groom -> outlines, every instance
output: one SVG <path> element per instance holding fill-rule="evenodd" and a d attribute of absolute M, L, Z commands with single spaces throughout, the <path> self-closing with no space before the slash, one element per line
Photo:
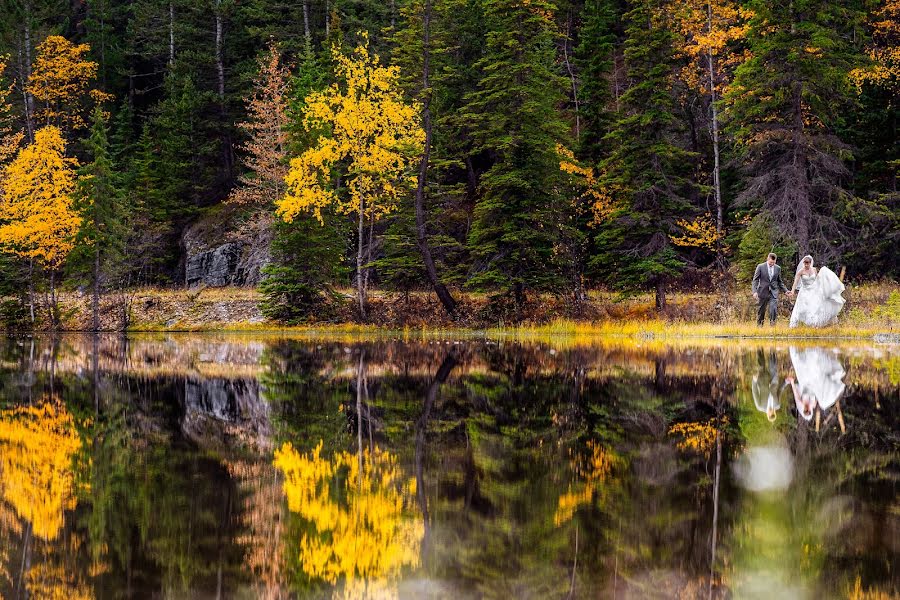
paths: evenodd
<path fill-rule="evenodd" d="M 766 262 L 758 265 L 754 274 L 752 282 L 753 297 L 757 300 L 758 304 L 757 324 L 762 327 L 767 309 L 770 323 L 773 326 L 776 318 L 778 296 L 781 291 L 790 294 L 781 277 L 781 268 L 776 263 L 777 257 L 775 253 L 769 253 Z"/>

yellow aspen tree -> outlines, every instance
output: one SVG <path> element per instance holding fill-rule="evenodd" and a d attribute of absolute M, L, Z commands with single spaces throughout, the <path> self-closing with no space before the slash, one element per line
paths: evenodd
<path fill-rule="evenodd" d="M 15 154 L 24 136 L 23 132 L 15 128 L 12 113 L 12 108 L 9 101 L 9 97 L 12 91 L 12 87 L 2 85 L 2 78 L 3 74 L 6 70 L 8 57 L 0 55 L 0 167 L 6 164 Z M 0 192 L 2 192 L 2 179 L 0 179 Z"/>
<path fill-rule="evenodd" d="M 30 524 L 36 537 L 46 541 L 55 541 L 64 524 L 64 513 L 76 508 L 75 479 L 72 469 L 73 458 L 81 446 L 74 419 L 57 397 L 50 397 L 36 405 L 0 410 L 0 470 L 4 475 L 0 484 L 0 497 L 9 504 L 18 516 Z"/>
<path fill-rule="evenodd" d="M 308 577 L 334 584 L 342 583 L 346 598 L 373 597 L 396 597 L 398 584 L 404 569 L 419 567 L 421 541 L 424 534 L 424 520 L 414 511 L 417 479 L 405 475 L 396 455 L 376 446 L 372 448 L 360 447 L 358 453 L 337 452 L 330 458 L 323 456 L 321 439 L 312 453 L 301 453 L 288 442 L 275 452 L 274 464 L 283 477 L 283 490 L 288 509 L 313 525 L 299 540 L 299 563 Z"/>
<path fill-rule="evenodd" d="M 291 160 L 286 180 L 286 195 L 276 202 L 277 214 L 289 223 L 302 211 L 312 212 L 321 223 L 323 209 L 330 208 L 341 214 L 356 214 L 358 221 L 358 240 L 356 266 L 356 281 L 361 318 L 365 319 L 367 278 L 363 273 L 369 261 L 374 223 L 380 218 L 396 210 L 403 194 L 408 194 L 415 183 L 413 170 L 424 145 L 424 133 L 420 125 L 419 108 L 403 99 L 400 88 L 398 68 L 381 66 L 378 56 L 369 52 L 367 36 L 363 35 L 364 42 L 349 54 L 343 54 L 336 46 L 332 48 L 336 83 L 321 91 L 313 91 L 305 100 L 304 125 L 309 132 L 324 131 L 308 150 Z M 366 222 L 369 240 L 366 244 Z"/>
<path fill-rule="evenodd" d="M 52 301 L 51 324 L 55 327 L 58 321 L 54 280 L 55 273 L 74 246 L 74 239 L 82 223 L 82 218 L 74 208 L 72 195 L 75 189 L 77 160 L 65 156 L 66 144 L 59 129 L 52 125 L 36 131 L 35 142 L 21 149 L 14 160 L 3 170 L 4 192 L 0 207 L 0 246 L 17 255 L 35 261 L 49 269 Z"/>
<path fill-rule="evenodd" d="M 713 190 L 716 214 L 714 222 L 715 228 L 714 249 L 717 253 L 719 266 L 724 268 L 724 202 L 722 195 L 720 175 L 720 145 L 718 100 L 728 80 L 728 74 L 747 57 L 746 52 L 735 51 L 735 43 L 745 37 L 748 31 L 748 22 L 753 13 L 733 0 L 683 0 L 675 12 L 675 26 L 680 36 L 679 51 L 690 60 L 681 73 L 682 79 L 691 87 L 709 96 L 710 110 L 709 122 L 713 146 Z M 694 227 L 702 227 L 702 219 L 691 222 Z M 682 241 L 697 232 L 690 232 Z"/>
<path fill-rule="evenodd" d="M 84 128 L 87 124 L 86 116 L 90 111 L 90 100 L 101 102 L 109 99 L 109 95 L 90 87 L 91 81 L 97 77 L 98 65 L 85 57 L 91 47 L 87 44 L 74 44 L 61 36 L 52 35 L 47 37 L 37 48 L 37 52 L 28 83 L 28 90 L 39 105 L 36 109 L 35 119 L 47 125 L 54 125 L 67 132 Z"/>

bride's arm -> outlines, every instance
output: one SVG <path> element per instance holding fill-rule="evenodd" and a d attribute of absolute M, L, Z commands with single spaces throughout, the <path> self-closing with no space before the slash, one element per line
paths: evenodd
<path fill-rule="evenodd" d="M 798 287 L 798 285 L 800 277 L 800 272 L 798 271 L 795 276 L 795 278 L 791 287 L 791 293 L 793 293 Z"/>
<path fill-rule="evenodd" d="M 800 401 L 800 396 L 799 391 L 794 378 L 790 376 L 786 378 L 786 382 L 791 386 L 793 393 L 795 401 L 799 403 Z"/>

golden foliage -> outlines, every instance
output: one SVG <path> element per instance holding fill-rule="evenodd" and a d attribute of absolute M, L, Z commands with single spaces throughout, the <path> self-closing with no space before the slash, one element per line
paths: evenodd
<path fill-rule="evenodd" d="M 583 482 L 574 488 L 570 485 L 566 493 L 560 496 L 554 516 L 554 525 L 559 526 L 571 519 L 579 507 L 589 504 L 593 500 L 595 493 L 602 491 L 602 487 L 608 480 L 614 468 L 621 463 L 621 459 L 613 450 L 605 448 L 591 439 L 587 444 L 590 454 L 586 456 L 579 456 L 571 462 L 575 473 Z"/>
<path fill-rule="evenodd" d="M 717 76 L 715 84 L 718 91 L 727 81 L 727 75 L 738 65 L 750 57 L 745 51 L 737 51 L 734 47 L 736 42 L 746 37 L 753 12 L 733 0 L 685 0 L 677 4 L 674 14 L 674 29 L 677 34 L 677 50 L 691 62 L 682 69 L 681 78 L 694 89 L 704 93 L 709 93 L 709 81 L 708 64 L 709 56 L 712 55 Z"/>
<path fill-rule="evenodd" d="M 20 130 L 18 131 L 13 127 L 12 108 L 9 101 L 9 97 L 12 92 L 12 85 L 6 87 L 0 85 L 0 167 L 6 164 L 16 153 L 24 135 Z M 8 57 L 0 55 L 0 76 L 1 78 L 7 67 Z M 2 193 L 2 174 L 0 174 L 0 193 Z"/>
<path fill-rule="evenodd" d="M 380 66 L 378 57 L 369 53 L 367 36 L 364 41 L 351 55 L 343 55 L 336 45 L 332 50 L 337 81 L 325 90 L 312 92 L 306 99 L 304 125 L 309 132 L 328 130 L 330 135 L 321 134 L 315 145 L 291 161 L 286 179 L 287 193 L 277 204 L 277 214 L 289 222 L 302 211 L 311 211 L 321 223 L 321 210 L 331 205 L 344 214 L 363 212 L 374 220 L 395 210 L 399 199 L 413 181 L 410 170 L 422 149 L 425 135 L 419 124 L 418 107 L 404 102 L 398 85 L 399 68 Z M 336 171 L 340 173 L 342 194 L 330 183 Z"/>
<path fill-rule="evenodd" d="M 866 84 L 886 89 L 897 95 L 900 90 L 900 0 L 886 0 L 883 6 L 874 13 L 870 26 L 872 35 L 872 41 L 867 50 L 870 61 L 869 65 L 850 71 L 850 77 L 860 90 Z"/>
<path fill-rule="evenodd" d="M 708 456 L 716 441 L 717 434 L 720 426 L 725 427 L 728 422 L 727 417 L 722 417 L 721 424 L 716 417 L 704 423 L 699 422 L 677 423 L 669 428 L 669 435 L 682 437 L 676 444 L 678 449 L 684 452 L 692 452 Z"/>
<path fill-rule="evenodd" d="M 711 216 L 708 213 L 691 221 L 681 219 L 677 220 L 677 225 L 682 228 L 686 233 L 682 236 L 671 236 L 671 241 L 677 246 L 702 248 L 714 251 L 720 241 L 724 236 L 718 232 Z"/>
<path fill-rule="evenodd" d="M 75 45 L 62 36 L 50 35 L 37 48 L 37 53 L 28 84 L 28 90 L 41 105 L 36 112 L 36 119 L 45 121 L 47 125 L 54 124 L 66 131 L 81 129 L 86 126 L 84 101 L 89 98 L 97 102 L 108 100 L 110 96 L 98 90 L 90 89 L 90 82 L 97 76 L 98 64 L 85 58 L 90 49 L 88 44 Z"/>
<path fill-rule="evenodd" d="M 579 191 L 576 201 L 586 200 L 593 217 L 589 225 L 594 226 L 601 224 L 611 216 L 616 207 L 615 202 L 611 194 L 601 186 L 593 168 L 579 165 L 571 150 L 558 143 L 557 152 L 560 157 L 560 170 L 572 176 Z"/>
<path fill-rule="evenodd" d="M 38 563 L 27 572 L 26 585 L 30 597 L 36 600 L 89 600 L 95 597 L 92 591 L 84 582 L 76 580 L 75 571 L 63 565 L 56 564 Z"/>
<path fill-rule="evenodd" d="M 247 101 L 248 120 L 238 126 L 251 138 L 241 147 L 245 154 L 243 164 L 250 170 L 250 174 L 239 177 L 240 184 L 227 200 L 237 204 L 256 204 L 265 205 L 280 200 L 284 191 L 286 177 L 288 173 L 287 156 L 286 110 L 289 69 L 280 63 L 280 56 L 276 46 L 271 43 L 267 56 L 259 60 L 259 72 L 254 82 L 254 89 Z"/>
<path fill-rule="evenodd" d="M 64 523 L 64 511 L 75 509 L 73 458 L 81 447 L 81 442 L 75 430 L 73 417 L 57 399 L 51 398 L 38 405 L 21 407 L 0 411 L 0 495 L 15 511 L 19 517 L 31 523 L 35 536 L 51 542 L 57 537 Z"/>
<path fill-rule="evenodd" d="M 365 448 L 358 456 L 345 452 L 336 453 L 330 460 L 321 455 L 323 445 L 321 441 L 310 454 L 300 454 L 289 442 L 275 452 L 274 465 L 284 473 L 284 490 L 289 509 L 314 524 L 317 536 L 304 535 L 300 543 L 300 562 L 305 574 L 335 584 L 343 579 L 345 596 L 353 597 L 363 590 L 371 596 L 374 590 L 389 596 L 405 567 L 416 567 L 419 563 L 419 549 L 424 531 L 423 520 L 405 514 L 415 495 L 415 478 L 405 478 L 395 456 L 376 447 L 371 453 Z"/>
<path fill-rule="evenodd" d="M 81 225 L 81 216 L 75 211 L 72 196 L 76 180 L 76 160 L 64 157 L 66 145 L 58 128 L 49 126 L 36 132 L 34 143 L 22 149 L 14 160 L 3 170 L 4 192 L 0 208 L 0 246 L 20 256 L 35 259 L 53 267 L 58 266 L 74 246 L 74 238 Z"/>

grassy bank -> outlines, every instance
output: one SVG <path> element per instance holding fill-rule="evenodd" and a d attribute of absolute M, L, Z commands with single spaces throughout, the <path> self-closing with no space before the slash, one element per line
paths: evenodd
<path fill-rule="evenodd" d="M 493 337 L 515 339 L 537 339 L 612 336 L 663 340 L 679 338 L 803 339 L 840 338 L 868 339 L 880 334 L 900 334 L 900 285 L 894 283 L 850 285 L 844 295 L 848 301 L 837 325 L 821 329 L 804 328 L 788 329 L 787 321 L 791 303 L 783 301 L 777 326 L 760 328 L 755 325 L 755 303 L 744 293 L 724 295 L 700 293 L 671 294 L 667 308 L 657 312 L 651 294 L 623 298 L 613 293 L 593 290 L 586 301 L 574 305 L 569 299 L 547 295 L 530 297 L 515 319 L 486 294 L 457 294 L 460 306 L 458 319 L 450 320 L 432 294 L 423 292 L 404 294 L 376 291 L 371 295 L 369 324 L 355 321 L 351 290 L 340 290 L 348 299 L 333 321 L 288 325 L 267 320 L 260 311 L 258 291 L 246 288 L 211 288 L 194 290 L 145 288 L 103 298 L 101 314 L 102 329 L 113 331 L 270 331 L 326 333 L 365 337 L 378 333 L 422 337 L 438 337 L 451 332 L 457 335 L 487 333 Z M 60 300 L 64 331 L 85 331 L 91 327 L 90 296 L 64 293 Z"/>

